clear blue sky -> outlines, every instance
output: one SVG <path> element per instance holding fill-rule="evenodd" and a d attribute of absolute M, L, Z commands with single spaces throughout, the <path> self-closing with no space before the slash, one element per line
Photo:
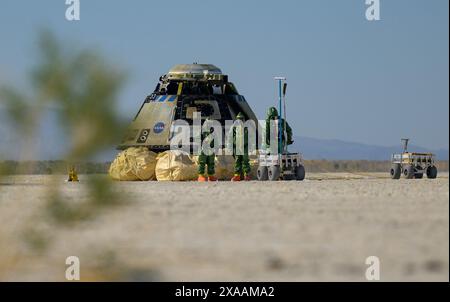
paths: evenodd
<path fill-rule="evenodd" d="M 288 119 L 297 135 L 321 138 L 330 138 L 382 145 L 397 145 L 401 137 L 411 137 L 414 144 L 432 148 L 449 148 L 449 79 L 448 0 L 381 0 L 381 22 L 368 22 L 365 18 L 365 0 L 219 1 L 210 0 L 170 1 L 135 0 L 131 1 L 81 0 L 81 22 L 69 22 L 65 20 L 65 0 L 1 0 L 0 5 L 0 83 L 13 83 L 25 87 L 27 72 L 34 65 L 36 36 L 40 28 L 51 28 L 68 46 L 93 48 L 99 50 L 128 73 L 129 79 L 120 97 L 120 108 L 124 115 L 132 118 L 146 95 L 152 91 L 159 76 L 175 64 L 197 62 L 215 64 L 228 74 L 239 90 L 247 99 L 258 116 L 263 119 L 266 108 L 274 103 L 276 94 L 273 76 L 282 74 L 288 78 Z"/>

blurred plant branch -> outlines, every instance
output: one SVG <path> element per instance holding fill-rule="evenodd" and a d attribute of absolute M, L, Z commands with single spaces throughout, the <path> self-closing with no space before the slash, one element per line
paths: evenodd
<path fill-rule="evenodd" d="M 91 50 L 75 50 L 65 47 L 50 31 L 44 31 L 39 34 L 38 45 L 38 62 L 30 74 L 31 90 L 26 95 L 16 87 L 0 87 L 0 99 L 7 111 L 7 117 L 18 135 L 18 139 L 27 143 L 20 149 L 33 150 L 33 143 L 31 139 L 35 137 L 40 122 L 45 117 L 44 112 L 49 108 L 55 109 L 59 127 L 68 140 L 67 154 L 63 160 L 69 164 L 84 162 L 106 148 L 116 144 L 121 137 L 124 128 L 116 111 L 117 97 L 125 81 L 125 75 L 98 53 Z M 85 186 L 80 186 L 76 190 L 86 190 L 88 196 L 78 203 L 74 198 L 72 190 L 68 190 L 57 180 L 48 185 L 47 201 L 43 210 L 53 218 L 51 222 L 63 225 L 80 221 L 93 217 L 105 206 L 115 205 L 119 199 L 118 192 L 113 191 L 107 179 L 88 177 Z M 31 236 L 24 236 L 31 242 L 31 246 L 43 246 L 34 232 Z"/>
<path fill-rule="evenodd" d="M 26 96 L 17 89 L 10 87 L 0 87 L 0 97 L 6 106 L 9 119 L 14 125 L 14 129 L 32 136 L 41 117 L 39 113 L 47 106 L 56 107 L 60 127 L 70 142 L 69 150 L 65 159 L 71 161 L 83 160 L 101 150 L 116 143 L 120 137 L 122 126 L 118 115 L 115 110 L 116 98 L 125 80 L 124 74 L 115 68 L 94 51 L 84 50 L 77 52 L 65 51 L 52 33 L 43 30 L 39 37 L 39 60 L 37 65 L 31 73 L 31 79 L 33 90 L 30 97 Z"/>

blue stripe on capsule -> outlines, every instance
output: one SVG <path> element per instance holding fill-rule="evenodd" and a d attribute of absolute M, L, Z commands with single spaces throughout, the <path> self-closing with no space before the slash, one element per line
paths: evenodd
<path fill-rule="evenodd" d="M 164 95 L 160 97 L 158 101 L 160 102 L 164 102 L 167 97 L 167 95 Z"/>
<path fill-rule="evenodd" d="M 175 95 L 173 96 L 172 96 L 169 98 L 168 102 L 171 102 L 175 101 L 176 97 Z"/>

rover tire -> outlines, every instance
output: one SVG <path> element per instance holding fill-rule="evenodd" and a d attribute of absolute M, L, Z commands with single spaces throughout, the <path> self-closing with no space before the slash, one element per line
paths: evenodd
<path fill-rule="evenodd" d="M 434 166 L 429 166 L 426 171 L 427 177 L 427 178 L 431 179 L 435 179 L 437 176 L 437 172 L 438 174 L 437 168 Z"/>
<path fill-rule="evenodd" d="M 257 179 L 260 181 L 267 181 L 268 179 L 268 167 L 266 166 L 258 166 L 257 173 Z"/>
<path fill-rule="evenodd" d="M 269 167 L 268 168 L 268 179 L 271 181 L 275 181 L 279 180 L 280 174 L 280 167 L 278 166 L 271 166 Z"/>
<path fill-rule="evenodd" d="M 413 179 L 415 175 L 415 168 L 411 165 L 405 165 L 403 171 L 403 173 L 406 179 Z"/>
<path fill-rule="evenodd" d="M 401 173 L 402 173 L 401 169 L 401 165 L 399 164 L 393 164 L 390 171 L 391 177 L 393 179 L 400 179 Z"/>
<path fill-rule="evenodd" d="M 303 165 L 298 165 L 296 168 L 296 179 L 299 181 L 303 181 L 305 178 L 305 169 Z"/>

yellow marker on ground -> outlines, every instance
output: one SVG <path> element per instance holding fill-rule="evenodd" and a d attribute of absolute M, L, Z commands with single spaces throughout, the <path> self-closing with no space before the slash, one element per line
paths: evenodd
<path fill-rule="evenodd" d="M 69 175 L 68 182 L 76 182 L 80 181 L 78 179 L 77 173 L 74 167 L 72 165 L 69 170 Z"/>

